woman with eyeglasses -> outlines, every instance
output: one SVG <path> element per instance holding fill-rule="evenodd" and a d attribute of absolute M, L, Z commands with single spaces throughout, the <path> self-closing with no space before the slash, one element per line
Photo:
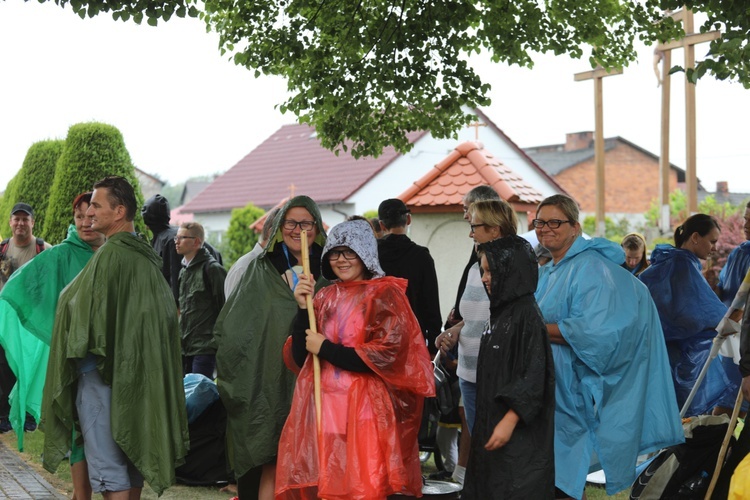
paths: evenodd
<path fill-rule="evenodd" d="M 367 220 L 354 220 L 341 223 L 332 229 L 323 252 L 322 276 L 334 283 L 316 292 L 313 302 L 318 333 L 311 331 L 306 308 L 306 297 L 314 292 L 314 280 L 302 274 L 294 294 L 299 308 L 292 331 L 291 352 L 295 369 L 299 370 L 291 411 L 280 440 L 276 481 L 276 498 L 382 499 L 394 494 L 421 496 L 422 482 L 417 440 L 421 417 L 423 398 L 434 395 L 434 382 L 431 364 L 421 331 L 405 294 L 406 280 L 385 276 L 378 261 L 376 240 Z M 319 355 L 321 368 L 322 436 L 317 436 L 313 381 L 313 362 L 310 353 Z"/>
<path fill-rule="evenodd" d="M 625 259 L 622 247 L 603 238 L 584 239 L 581 235 L 577 202 L 564 195 L 553 195 L 540 202 L 533 222 L 540 244 L 550 251 L 553 260 L 541 268 L 536 297 L 545 321 L 553 352 L 556 380 L 555 459 L 557 498 L 582 498 L 590 466 L 604 468 L 607 493 L 611 495 L 630 486 L 634 482 L 636 460 L 639 455 L 681 442 L 684 438 L 669 371 L 669 363 L 656 308 L 646 288 L 620 265 Z"/>
<path fill-rule="evenodd" d="M 302 273 L 301 260 L 301 231 L 307 231 L 311 268 L 319 270 L 325 235 L 319 210 L 314 201 L 306 196 L 297 196 L 288 201 L 278 213 L 267 245 L 263 253 L 249 264 L 234 292 L 228 298 L 217 320 L 215 330 L 218 389 L 227 412 L 227 436 L 240 499 L 272 499 L 274 494 L 276 460 L 279 437 L 291 405 L 295 376 L 283 364 L 283 348 L 297 311 L 294 289 Z M 316 270 L 315 277 L 319 287 L 324 281 Z"/>

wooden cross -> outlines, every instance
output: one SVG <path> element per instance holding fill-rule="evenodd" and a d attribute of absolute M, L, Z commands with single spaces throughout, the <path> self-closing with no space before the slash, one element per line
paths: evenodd
<path fill-rule="evenodd" d="M 478 121 L 468 125 L 468 127 L 474 127 L 475 129 L 475 140 L 479 140 L 479 127 L 486 127 L 487 125 L 486 123 L 482 123 Z"/>
<path fill-rule="evenodd" d="M 595 150 L 596 178 L 596 235 L 603 237 L 605 234 L 605 172 L 604 149 L 603 124 L 603 89 L 602 80 L 604 77 L 622 74 L 622 69 L 616 69 L 608 71 L 598 66 L 595 70 L 574 74 L 574 81 L 594 80 L 595 114 L 595 138 L 594 142 Z"/>
<path fill-rule="evenodd" d="M 691 83 L 687 77 L 687 70 L 695 68 L 695 45 L 720 38 L 721 32 L 713 31 L 705 33 L 694 33 L 694 27 L 693 14 L 691 10 L 684 8 L 670 15 L 675 20 L 683 23 L 684 37 L 678 40 L 674 40 L 657 46 L 657 50 L 663 53 L 662 64 L 662 124 L 660 174 L 660 192 L 662 210 L 661 227 L 662 231 L 669 231 L 669 150 L 669 126 L 670 96 L 669 71 L 671 67 L 671 58 L 670 51 L 679 48 L 683 48 L 685 56 L 685 96 L 686 130 L 686 180 L 687 202 L 688 211 L 692 214 L 698 211 L 697 194 L 696 126 L 695 84 Z"/>
<path fill-rule="evenodd" d="M 290 191 L 290 199 L 294 197 L 295 195 L 295 187 L 297 187 L 293 184 L 292 184 L 289 186 L 288 187 Z"/>

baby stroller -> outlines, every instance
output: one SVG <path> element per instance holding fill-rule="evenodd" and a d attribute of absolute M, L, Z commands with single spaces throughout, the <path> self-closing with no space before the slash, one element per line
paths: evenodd
<path fill-rule="evenodd" d="M 460 393 L 458 386 L 458 379 L 454 374 L 450 374 L 442 365 L 440 361 L 441 352 L 438 352 L 433 360 L 433 371 L 435 379 L 436 397 L 432 398 L 425 398 L 421 425 L 418 436 L 420 459 L 424 464 L 429 458 L 430 454 L 433 454 L 435 465 L 440 472 L 444 469 L 442 458 L 436 439 L 438 426 L 441 417 L 446 416 L 457 410 Z"/>

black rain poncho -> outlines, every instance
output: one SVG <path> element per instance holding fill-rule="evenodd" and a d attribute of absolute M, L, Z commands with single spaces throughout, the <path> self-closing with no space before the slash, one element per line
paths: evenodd
<path fill-rule="evenodd" d="M 533 250 L 527 241 L 514 235 L 502 238 L 480 246 L 485 252 L 492 278 L 490 300 L 490 330 L 483 335 L 478 357 L 476 415 L 471 444 L 471 451 L 462 499 L 535 499 L 554 498 L 554 418 L 555 406 L 554 365 L 546 327 L 534 296 L 537 284 L 538 270 Z M 487 451 L 484 447 L 498 423 L 511 408 L 520 418 L 508 443 L 498 450 Z"/>

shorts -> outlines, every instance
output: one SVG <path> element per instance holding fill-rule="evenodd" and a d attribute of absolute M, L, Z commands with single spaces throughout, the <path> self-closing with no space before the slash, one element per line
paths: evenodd
<path fill-rule="evenodd" d="M 143 488 L 143 477 L 115 442 L 112 436 L 110 416 L 111 412 L 111 387 L 103 382 L 97 370 L 94 370 L 79 374 L 76 406 L 82 431 L 90 482 L 94 493 L 125 491 L 130 488 Z"/>

